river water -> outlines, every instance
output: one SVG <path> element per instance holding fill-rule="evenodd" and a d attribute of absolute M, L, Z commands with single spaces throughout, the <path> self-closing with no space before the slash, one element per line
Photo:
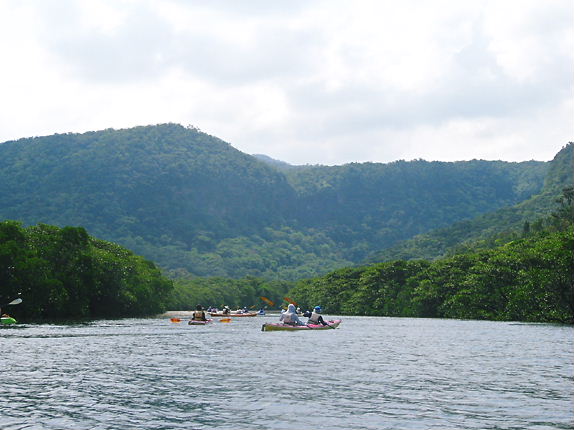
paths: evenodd
<path fill-rule="evenodd" d="M 2 392 L 0 399 L 0 427 L 4 430 L 27 429 L 75 430 L 90 429 L 526 429 L 574 429 L 574 327 L 556 325 L 402 318 L 345 317 L 337 330 L 297 332 L 261 332 L 261 324 L 278 318 L 258 316 L 202 326 L 172 323 L 166 318 L 112 320 L 72 325 L 26 325 L 0 329 Z"/>

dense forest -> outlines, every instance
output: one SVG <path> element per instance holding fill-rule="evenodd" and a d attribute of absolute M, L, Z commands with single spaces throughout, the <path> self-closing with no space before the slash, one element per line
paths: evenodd
<path fill-rule="evenodd" d="M 545 217 L 551 212 L 555 206 L 554 202 L 561 194 L 564 187 L 573 184 L 574 161 L 573 154 L 574 144 L 569 143 L 558 153 L 550 164 L 542 190 L 528 199 L 515 205 L 499 209 L 495 211 L 480 215 L 472 219 L 457 222 L 447 227 L 439 228 L 417 236 L 375 253 L 368 258 L 368 262 L 387 261 L 399 259 L 431 259 L 460 253 L 470 249 L 475 249 L 479 246 L 486 249 L 508 242 L 521 236 L 524 229 L 536 231 L 543 230 Z"/>
<path fill-rule="evenodd" d="M 573 211 L 574 191 L 570 186 L 559 201 L 561 206 L 551 216 L 539 221 L 541 228 L 535 231 L 525 227 L 520 238 L 490 249 L 479 249 L 430 262 L 426 260 L 399 260 L 352 268 L 340 269 L 321 277 L 301 281 L 288 294 L 301 305 L 309 308 L 320 303 L 327 312 L 338 314 L 452 318 L 574 323 L 574 232 Z"/>
<path fill-rule="evenodd" d="M 342 166 L 293 166 L 261 156 L 249 156 L 191 126 L 166 125 L 32 138 L 0 143 L 0 306 L 20 295 L 25 299 L 16 316 L 23 319 L 86 318 L 151 315 L 167 309 L 191 309 L 197 304 L 261 307 L 271 303 L 277 308 L 292 299 L 302 306 L 322 305 L 329 313 L 538 321 L 572 321 L 572 280 L 573 254 L 572 221 L 573 143 L 566 145 L 551 162 L 513 163 L 477 160 L 449 163 L 419 160 L 388 163 L 353 163 Z"/>
<path fill-rule="evenodd" d="M 82 226 L 96 237 L 117 243 L 155 262 L 173 276 L 256 278 L 294 280 L 320 275 L 336 269 L 362 263 L 366 258 L 385 259 L 380 252 L 409 238 L 526 201 L 540 194 L 552 163 L 532 161 L 520 163 L 476 160 L 451 163 L 418 160 L 389 163 L 354 163 L 343 166 L 291 166 L 242 153 L 226 143 L 195 128 L 166 124 L 121 130 L 108 130 L 78 134 L 73 133 L 23 139 L 0 143 L 0 220 L 17 220 L 28 226 L 41 223 L 59 226 Z"/>
<path fill-rule="evenodd" d="M 3 308 L 4 312 L 15 312 L 18 319 L 33 320 L 43 319 L 120 317 L 149 315 L 163 311 L 172 294 L 173 282 L 164 277 L 153 263 L 118 245 L 89 236 L 83 227 L 67 227 L 63 228 L 42 224 L 25 228 L 19 223 L 11 221 L 0 222 L 0 306 L 18 297 L 23 298 L 23 304 L 13 309 Z"/>
<path fill-rule="evenodd" d="M 251 309 L 279 309 L 287 304 L 287 291 L 294 286 L 292 282 L 267 280 L 260 278 L 249 277 L 241 279 L 234 279 L 214 277 L 207 278 L 180 278 L 175 281 L 175 288 L 168 305 L 171 310 L 186 310 L 195 309 L 196 304 L 201 304 L 205 307 L 210 306 L 221 308 L 226 305 L 233 309 L 247 307 Z"/>

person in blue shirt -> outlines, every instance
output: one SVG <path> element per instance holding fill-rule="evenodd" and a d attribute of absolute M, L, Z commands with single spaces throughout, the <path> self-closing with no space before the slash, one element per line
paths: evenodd
<path fill-rule="evenodd" d="M 283 312 L 280 317 L 280 322 L 281 320 L 284 324 L 296 326 L 299 325 L 305 325 L 304 323 L 300 321 L 296 311 L 295 305 L 293 304 L 289 304 L 288 307 L 287 311 Z"/>

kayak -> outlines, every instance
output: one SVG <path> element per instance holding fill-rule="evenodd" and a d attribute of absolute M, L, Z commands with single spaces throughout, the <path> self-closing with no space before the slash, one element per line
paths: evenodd
<path fill-rule="evenodd" d="M 208 319 L 204 321 L 200 320 L 189 320 L 188 325 L 205 325 L 210 323 L 214 320 L 210 319 Z"/>
<path fill-rule="evenodd" d="M 213 317 L 252 317 L 257 316 L 257 313 L 253 312 L 247 313 L 233 313 L 233 312 L 228 314 L 220 313 L 222 312 L 214 313 L 213 312 L 209 314 Z"/>
<path fill-rule="evenodd" d="M 10 325 L 15 324 L 18 322 L 12 317 L 1 317 L 0 320 L 1 325 Z"/>
<path fill-rule="evenodd" d="M 337 320 L 326 321 L 328 325 L 326 326 L 319 324 L 318 325 L 312 324 L 300 326 L 294 326 L 282 323 L 266 323 L 262 325 L 262 331 L 287 331 L 310 330 L 326 330 L 335 329 L 338 327 L 342 320 L 339 319 Z"/>

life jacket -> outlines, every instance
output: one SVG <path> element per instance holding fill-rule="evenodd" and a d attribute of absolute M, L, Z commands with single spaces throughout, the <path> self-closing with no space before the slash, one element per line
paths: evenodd
<path fill-rule="evenodd" d="M 195 311 L 193 314 L 193 320 L 198 320 L 202 321 L 206 319 L 204 311 Z"/>
<path fill-rule="evenodd" d="M 310 317 L 309 318 L 308 323 L 319 325 L 319 318 L 322 316 L 314 311 L 313 311 Z"/>
<path fill-rule="evenodd" d="M 291 325 L 294 325 L 295 323 L 292 313 L 285 312 L 283 315 L 283 320 L 282 318 L 283 323 Z"/>

